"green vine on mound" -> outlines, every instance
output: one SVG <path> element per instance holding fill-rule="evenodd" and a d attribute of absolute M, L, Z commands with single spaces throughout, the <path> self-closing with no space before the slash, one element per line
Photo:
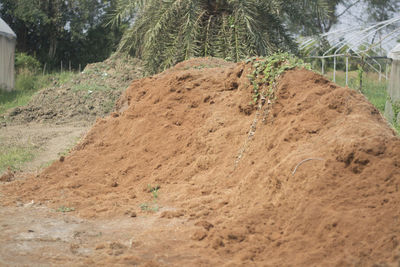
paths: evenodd
<path fill-rule="evenodd" d="M 249 79 L 253 87 L 253 101 L 255 105 L 259 99 L 264 99 L 275 100 L 274 90 L 274 86 L 276 81 L 281 74 L 288 70 L 296 68 L 303 68 L 311 70 L 311 66 L 300 59 L 286 52 L 287 53 L 276 53 L 266 57 L 253 57 L 247 60 L 246 59 L 246 63 L 252 63 L 253 71 L 248 76 Z M 266 85 L 267 90 L 260 91 L 260 88 L 263 88 L 263 85 Z"/>
<path fill-rule="evenodd" d="M 257 126 L 261 113 L 263 114 L 262 123 L 266 122 L 271 105 L 276 100 L 275 95 L 276 81 L 281 74 L 287 70 L 295 68 L 302 68 L 311 69 L 310 65 L 305 63 L 296 57 L 287 53 L 278 53 L 265 57 L 253 57 L 247 60 L 245 64 L 252 63 L 252 71 L 248 76 L 249 79 L 253 87 L 253 102 L 255 103 L 250 102 L 250 105 L 259 103 L 256 114 L 248 132 L 248 135 L 236 158 L 234 165 L 234 169 L 236 169 L 241 159 L 242 159 L 250 141 L 254 137 L 257 127 Z M 262 111 L 264 104 L 268 99 L 268 103 L 263 112 Z"/>

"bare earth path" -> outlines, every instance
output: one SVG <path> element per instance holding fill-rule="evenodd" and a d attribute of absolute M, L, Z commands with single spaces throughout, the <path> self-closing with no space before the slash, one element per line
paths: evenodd
<path fill-rule="evenodd" d="M 111 264 L 118 265 L 173 266 L 178 262 L 187 266 L 202 264 L 211 265 L 211 261 L 202 261 L 199 256 L 184 253 L 185 247 L 189 249 L 189 234 L 193 227 L 183 219 L 175 218 L 171 219 L 159 218 L 158 214 L 151 214 L 133 218 L 129 216 L 107 220 L 87 220 L 75 217 L 66 213 L 57 212 L 42 206 L 30 203 L 26 204 L 21 203 L 19 207 L 0 207 L 0 266 L 85 266 L 94 264 L 104 266 Z M 191 252 L 196 251 L 201 254 L 202 247 L 195 248 L 191 247 Z"/>

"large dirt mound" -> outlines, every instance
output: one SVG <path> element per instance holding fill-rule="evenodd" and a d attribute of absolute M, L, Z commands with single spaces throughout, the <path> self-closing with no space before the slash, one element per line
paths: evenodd
<path fill-rule="evenodd" d="M 35 121 L 40 122 L 64 123 L 69 122 L 83 121 L 90 124 L 98 117 L 106 116 L 113 110 L 115 101 L 120 97 L 122 90 L 125 90 L 133 80 L 143 77 L 143 70 L 141 61 L 134 58 L 120 56 L 116 54 L 103 62 L 96 63 L 87 65 L 83 72 L 73 75 L 68 81 L 55 81 L 51 86 L 40 91 L 34 96 L 27 106 L 14 108 L 7 116 L 10 121 L 23 123 Z"/>
<path fill-rule="evenodd" d="M 187 226 L 197 226 L 188 238 L 191 243 L 181 251 L 187 256 L 194 255 L 196 248 L 202 247 L 204 252 L 192 260 L 198 265 L 259 265 L 278 266 L 371 265 L 375 263 L 391 263 L 399 261 L 400 221 L 400 140 L 374 107 L 360 94 L 347 88 L 339 87 L 317 74 L 304 70 L 292 70 L 285 73 L 277 85 L 276 101 L 258 109 L 250 104 L 252 89 L 246 77 L 251 65 L 227 63 L 215 60 L 198 59 L 182 63 L 161 74 L 133 82 L 119 102 L 120 111 L 104 119 L 99 119 L 86 137 L 69 156 L 55 163 L 37 177 L 3 186 L 4 202 L 12 203 L 17 200 L 42 202 L 53 207 L 74 207 L 77 215 L 85 217 L 104 217 L 122 215 L 133 210 L 138 216 L 175 217 L 184 218 L 185 223 L 176 227 L 176 231 L 184 233 Z M 173 259 L 165 257 L 156 264 L 172 263 Z M 124 262 L 122 256 L 114 260 Z"/>

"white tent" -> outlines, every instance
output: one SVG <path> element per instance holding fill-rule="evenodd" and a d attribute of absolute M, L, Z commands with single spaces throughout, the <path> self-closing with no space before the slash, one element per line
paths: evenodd
<path fill-rule="evenodd" d="M 386 103 L 385 110 L 385 115 L 389 121 L 397 121 L 400 125 L 400 112 L 397 114 L 394 113 L 399 110 L 393 106 L 396 105 L 400 105 L 400 43 L 395 48 L 390 51 L 388 55 L 388 58 L 392 59 L 392 64 L 390 77 L 389 81 L 388 92 L 389 97 Z"/>
<path fill-rule="evenodd" d="M 11 91 L 14 87 L 14 57 L 16 41 L 16 35 L 8 25 L 0 17 L 0 90 Z"/>

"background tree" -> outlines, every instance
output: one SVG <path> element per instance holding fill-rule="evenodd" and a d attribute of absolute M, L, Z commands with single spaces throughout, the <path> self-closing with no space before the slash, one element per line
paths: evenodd
<path fill-rule="evenodd" d="M 396 14 L 398 15 L 400 10 L 400 1 L 398 0 L 363 0 L 365 1 L 367 5 L 368 21 L 373 22 L 378 22 L 390 19 L 391 18 Z"/>
<path fill-rule="evenodd" d="M 294 20 L 292 19 L 288 19 L 289 29 L 292 32 L 299 33 L 302 35 L 306 36 L 325 33 L 330 31 L 333 25 L 337 23 L 339 18 L 344 14 L 345 14 L 347 10 L 337 13 L 338 6 L 346 1 L 341 0 L 331 0 L 324 3 L 325 7 L 324 11 L 329 11 L 327 12 L 322 12 L 318 9 L 318 5 L 309 5 L 310 3 L 299 1 L 298 5 L 293 5 L 289 2 L 284 2 L 287 6 L 286 9 L 292 13 L 292 18 L 298 18 Z M 297 6 L 303 4 L 301 8 Z M 307 4 L 306 6 L 303 5 Z"/>
<path fill-rule="evenodd" d="M 60 68 L 60 61 L 64 61 L 65 68 L 70 60 L 76 69 L 80 63 L 83 66 L 91 62 L 103 60 L 108 57 L 118 44 L 124 29 L 129 25 L 126 23 L 122 23 L 117 26 L 113 25 L 106 25 L 110 15 L 116 8 L 116 0 L 1 0 L 0 15 L 10 26 L 17 33 L 17 50 L 20 52 L 26 52 L 37 57 L 43 64 L 47 63 L 47 67 Z"/>
<path fill-rule="evenodd" d="M 163 70 L 180 61 L 197 56 L 212 56 L 237 61 L 249 56 L 256 55 L 263 56 L 279 50 L 296 52 L 296 45 L 293 40 L 293 36 L 287 29 L 288 22 L 305 23 L 311 14 L 318 14 L 322 19 L 331 12 L 330 7 L 325 0 L 309 0 L 305 1 L 287 0 L 169 0 L 162 1 L 156 0 L 143 1 L 135 0 L 119 0 L 114 18 L 114 23 L 134 16 L 134 23 L 124 34 L 119 47 L 119 51 L 128 53 L 144 60 L 150 72 L 155 72 Z"/>

